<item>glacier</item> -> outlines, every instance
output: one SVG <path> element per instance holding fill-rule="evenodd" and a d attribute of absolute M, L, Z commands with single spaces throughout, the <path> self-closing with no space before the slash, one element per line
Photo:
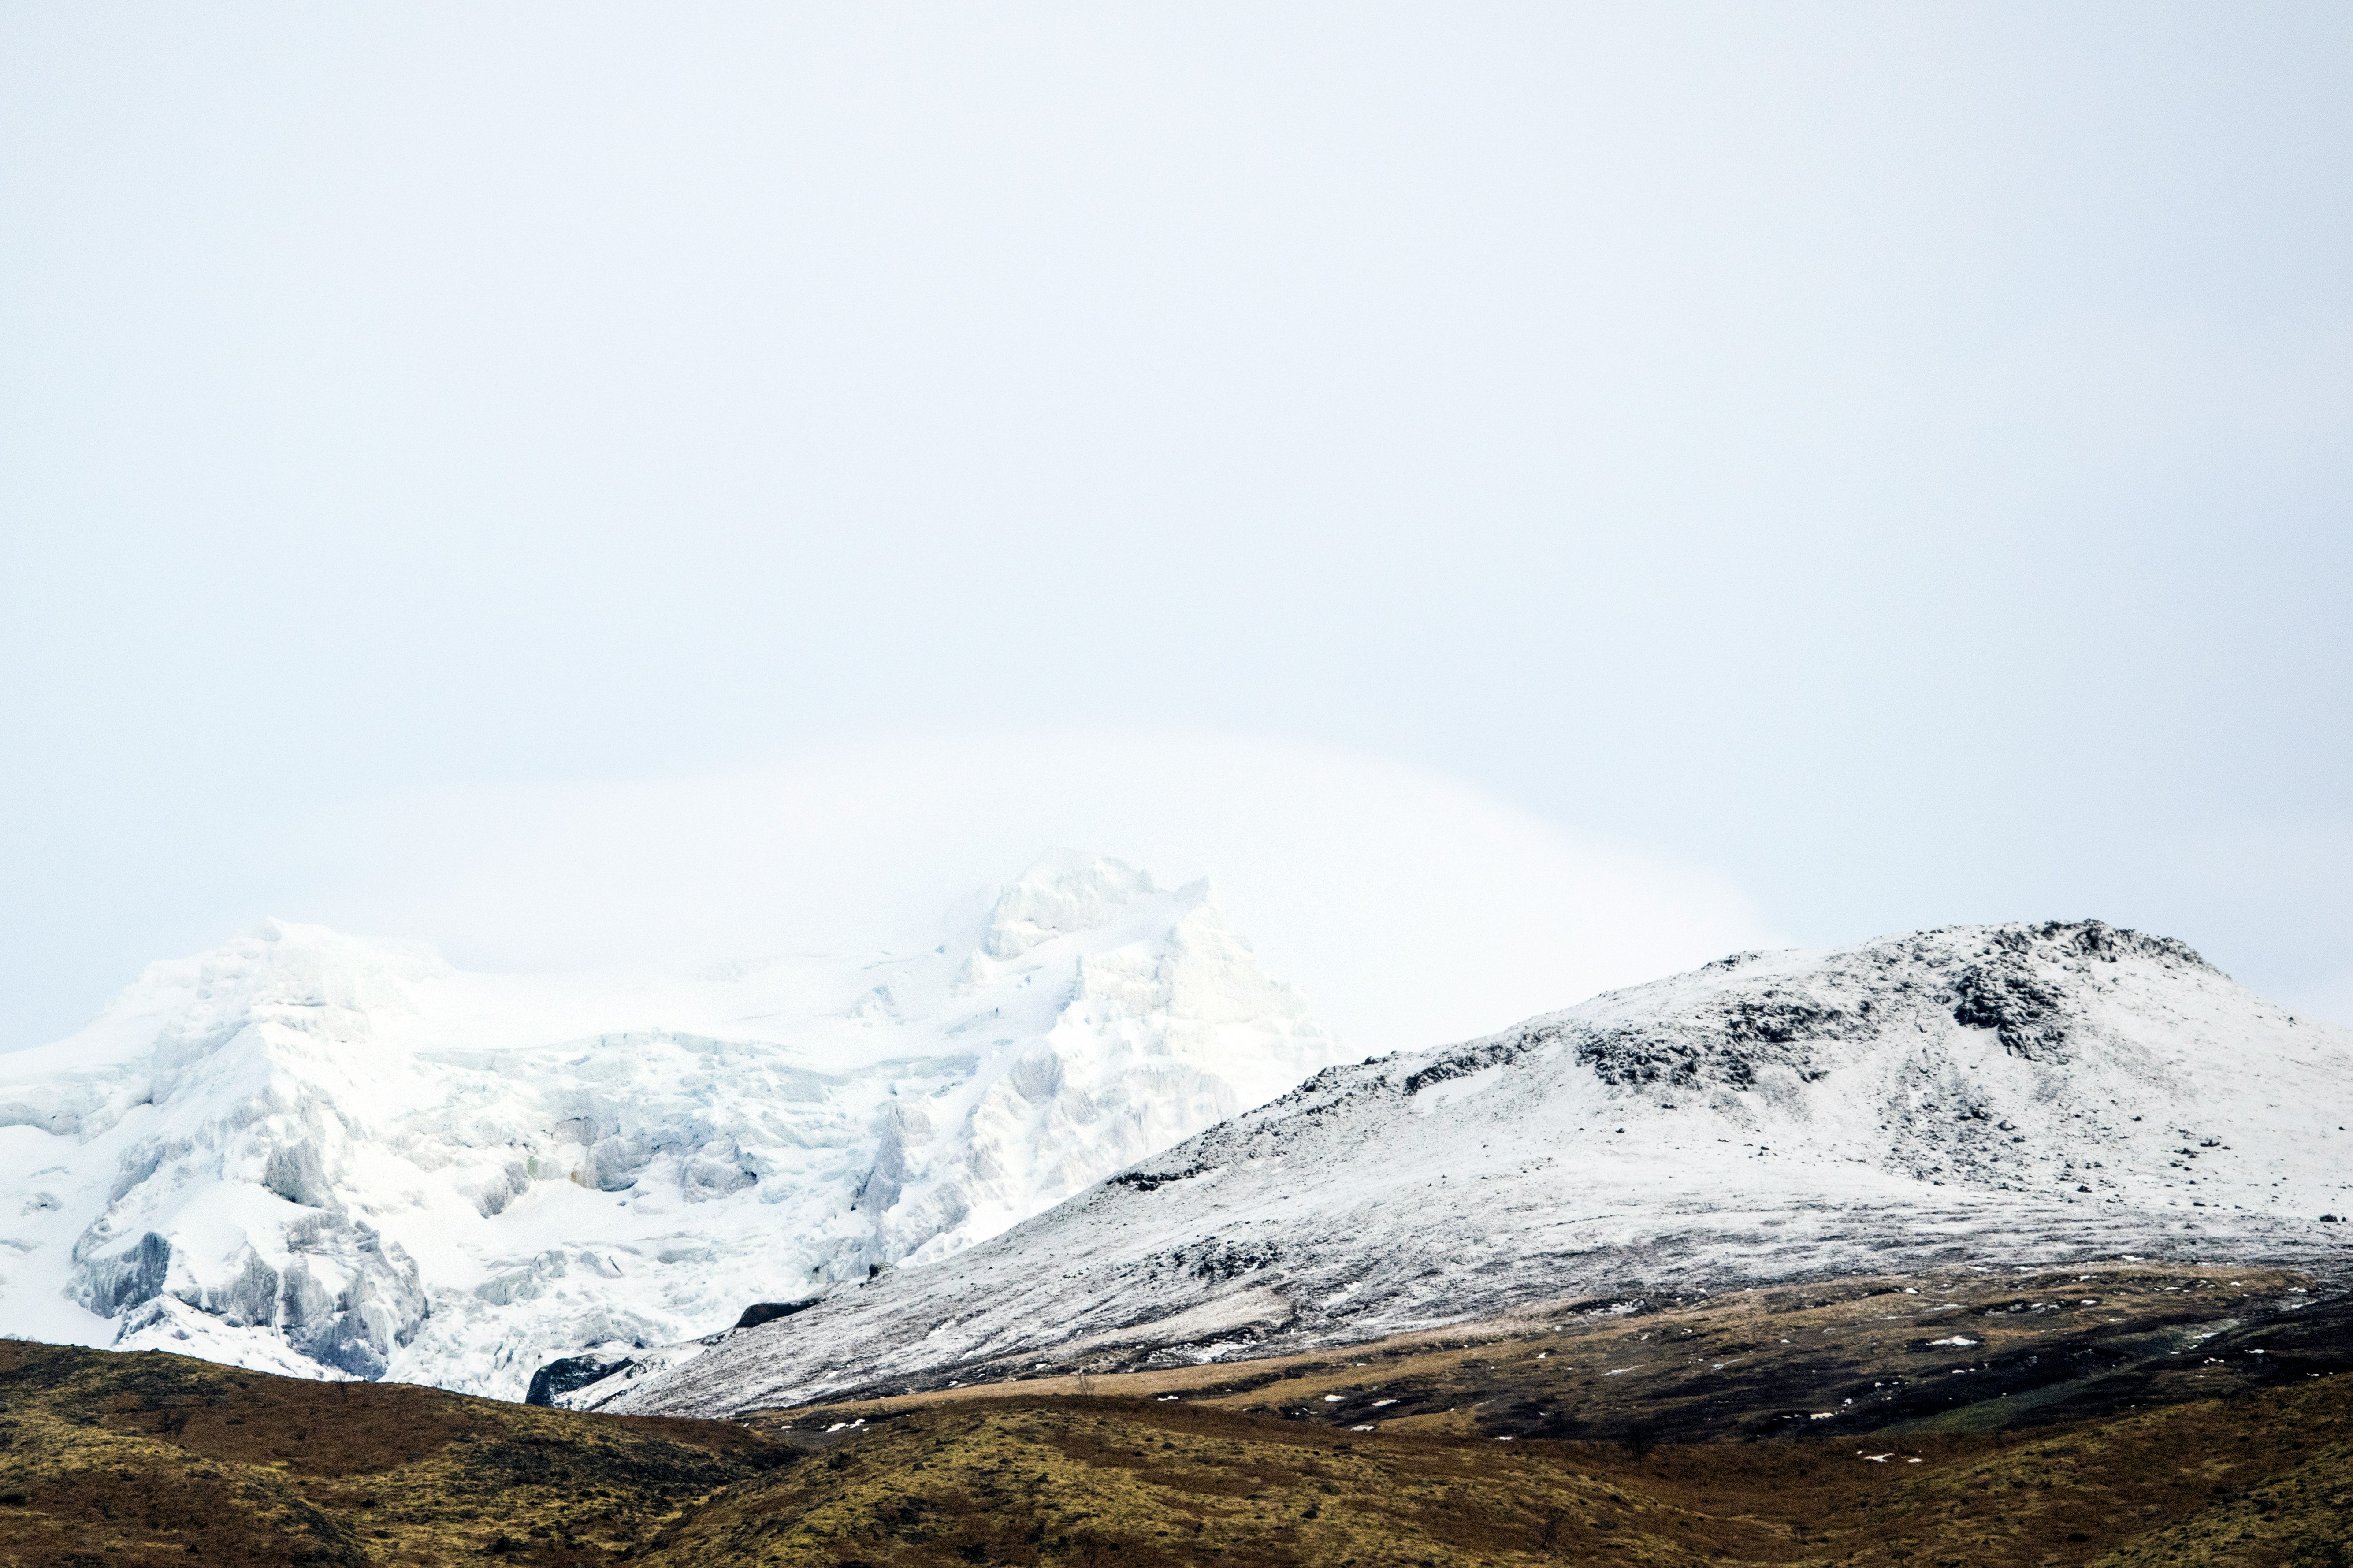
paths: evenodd
<path fill-rule="evenodd" d="M 1247 1360 L 1480 1324 L 1542 1324 L 1549 1315 L 1788 1280 L 1957 1267 L 2005 1268 L 2109 1256 L 2286 1264 L 2342 1282 L 2353 1271 L 2353 1035 L 2247 992 L 2179 942 L 2085 921 L 1946 928 L 1830 950 L 1736 954 L 1689 973 L 1606 994 L 1482 1039 L 1324 1068 L 1286 1094 L 1126 1168 L 1054 1208 L 936 1265 L 838 1283 L 792 1318 L 642 1352 L 558 1399 L 574 1408 L 712 1415 L 1037 1375 Z"/>
<path fill-rule="evenodd" d="M 428 949 L 273 921 L 206 955 L 155 964 L 85 1029 L 58 1044 L 0 1057 L 0 1334 L 129 1349 L 162 1348 L 293 1375 L 397 1379 L 513 1399 L 548 1361 L 589 1352 L 618 1354 L 723 1330 L 754 1303 L 797 1300 L 881 1271 L 949 1258 L 1143 1158 L 1287 1089 L 1344 1054 L 1294 989 L 1269 979 L 1204 882 L 1170 889 L 1117 860 L 1060 850 L 891 952 L 787 956 L 697 973 L 491 974 L 456 969 Z"/>

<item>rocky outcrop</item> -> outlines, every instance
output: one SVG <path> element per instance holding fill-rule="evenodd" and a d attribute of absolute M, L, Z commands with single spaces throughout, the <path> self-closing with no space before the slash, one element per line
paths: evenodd
<path fill-rule="evenodd" d="M 751 1328 L 798 1313 L 817 1305 L 818 1298 L 779 1302 L 756 1302 L 745 1309 L 733 1326 L 739 1330 Z"/>
<path fill-rule="evenodd" d="M 630 1359 L 582 1354 L 555 1360 L 539 1368 L 532 1377 L 523 1401 L 530 1405 L 551 1406 L 559 1398 L 601 1379 L 625 1371 L 635 1364 Z"/>

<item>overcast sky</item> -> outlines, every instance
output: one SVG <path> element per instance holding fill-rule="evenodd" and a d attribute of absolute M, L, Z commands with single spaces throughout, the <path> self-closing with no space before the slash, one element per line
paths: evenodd
<path fill-rule="evenodd" d="M 1461 1032 L 1744 942 L 1833 942 L 1927 923 L 2089 914 L 2180 935 L 2253 985 L 2353 1023 L 2353 13 L 2341 6 L 1910 5 L 7 6 L 0 26 L 0 1046 L 63 1035 L 153 957 L 206 948 L 263 912 L 401 929 L 482 964 L 602 960 L 667 930 L 680 947 L 776 941 L 1018 868 L 1030 841 L 1079 837 L 1217 879 L 1265 955 L 1358 1037 Z"/>

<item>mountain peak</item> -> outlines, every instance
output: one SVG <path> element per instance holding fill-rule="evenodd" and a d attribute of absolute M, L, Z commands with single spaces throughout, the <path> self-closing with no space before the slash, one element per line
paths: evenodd
<path fill-rule="evenodd" d="M 987 926 L 869 962 L 802 957 L 678 979 L 468 974 L 423 948 L 272 920 L 197 958 L 156 965 L 81 1036 L 0 1063 L 0 1184 L 29 1206 L 1 1237 L 27 1259 L 0 1282 L 0 1329 L 42 1337 L 176 1348 L 272 1368 L 409 1379 L 512 1395 L 553 1353 L 676 1339 L 727 1326 L 750 1301 L 815 1290 L 905 1258 L 951 1254 L 1302 1078 L 1340 1054 L 1296 994 L 1267 979 L 1199 888 L 1171 892 L 1121 861 L 1058 850 L 995 895 Z"/>
<path fill-rule="evenodd" d="M 1636 1300 L 1830 1274 L 1882 1273 L 1966 1261 L 2035 1264 L 2116 1254 L 2337 1264 L 2353 1145 L 2353 1035 L 2295 1016 L 2237 986 L 2181 943 L 2086 921 L 1941 928 L 1831 950 L 1743 954 L 1448 1047 L 1333 1067 L 961 1256 L 818 1305 L 790 1327 L 641 1355 L 630 1374 L 576 1391 L 580 1406 L 700 1414 L 1070 1369 L 1117 1370 L 1324 1348 L 1591 1299 Z"/>
<path fill-rule="evenodd" d="M 1113 858 L 1067 848 L 1044 853 L 1017 879 L 999 891 L 991 909 L 982 948 L 991 958 L 1017 959 L 1047 941 L 1081 932 L 1113 931 L 1132 921 L 1139 912 L 1165 910 L 1172 896 L 1156 885 L 1148 873 Z"/>

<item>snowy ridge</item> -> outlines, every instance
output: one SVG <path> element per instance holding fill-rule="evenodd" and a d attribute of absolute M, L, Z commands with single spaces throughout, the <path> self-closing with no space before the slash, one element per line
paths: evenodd
<path fill-rule="evenodd" d="M 938 941 L 867 961 L 797 957 L 697 977 L 470 975 L 426 951 L 276 921 L 202 958 L 155 965 L 91 1026 L 59 1045 L 0 1058 L 0 1333 L 132 1348 L 155 1345 L 281 1373 L 404 1379 L 518 1398 L 535 1366 L 585 1348 L 630 1349 L 723 1329 L 751 1302 L 806 1294 L 885 1264 L 948 1257 L 1151 1152 L 1282 1090 L 1339 1054 L 1295 993 L 1267 979 L 1201 883 L 1174 891 L 1116 862 L 1060 851 L 954 921 Z"/>
<path fill-rule="evenodd" d="M 2290 1014 L 2236 985 L 2178 942 L 2084 922 L 1943 929 L 1828 952 L 1743 954 L 1461 1045 L 1325 1069 L 1283 1098 L 1220 1124 L 952 1260 L 841 1286 L 794 1318 L 642 1355 L 564 1400 L 581 1408 L 712 1414 L 1078 1367 L 1102 1370 L 1271 1353 L 1506 1314 L 1547 1301 L 1663 1289 L 1683 1291 L 1984 1256 L 2025 1263 L 2123 1251 L 2351 1265 L 2353 1195 L 2353 1035 Z"/>

